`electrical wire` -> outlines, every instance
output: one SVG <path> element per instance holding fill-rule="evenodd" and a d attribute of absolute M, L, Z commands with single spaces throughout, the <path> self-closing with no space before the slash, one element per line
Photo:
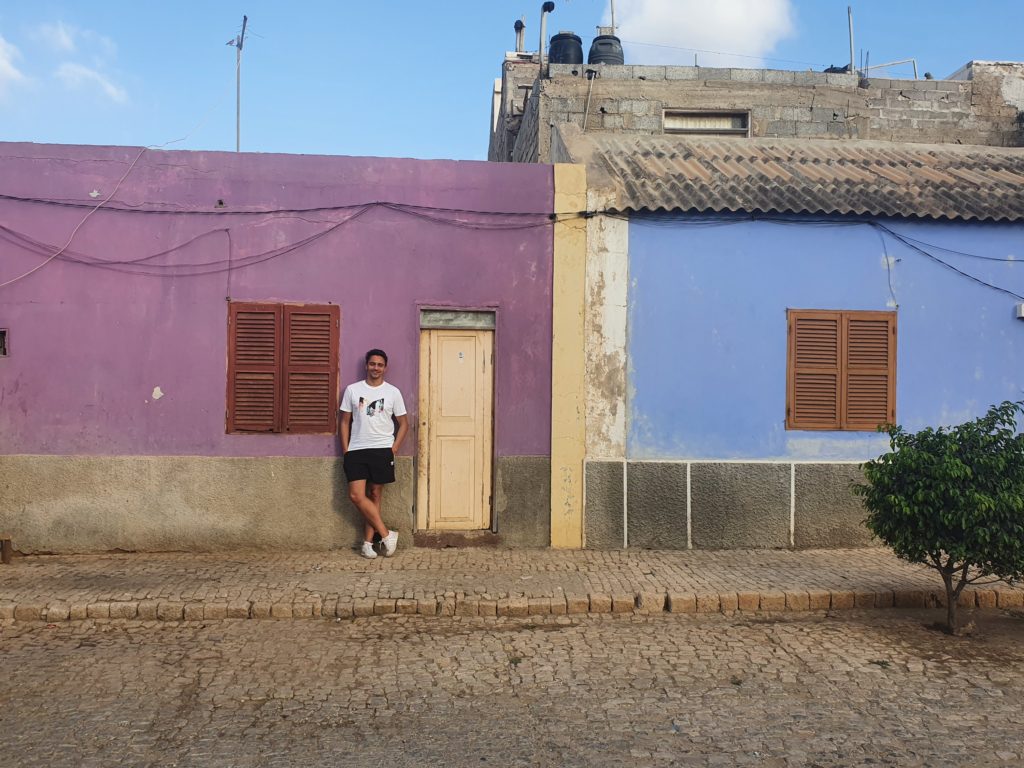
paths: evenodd
<path fill-rule="evenodd" d="M 51 262 L 62 254 L 70 245 L 77 233 L 90 217 L 104 205 L 112 199 L 114 195 L 148 149 L 143 147 L 107 197 L 88 212 L 73 230 L 65 244 L 42 263 L 13 279 L 0 283 L 0 289 L 26 278 Z"/>
<path fill-rule="evenodd" d="M 102 268 L 142 275 L 189 276 L 221 273 L 235 267 L 242 268 L 290 253 L 327 235 L 373 208 L 379 207 L 437 224 L 472 230 L 491 231 L 522 230 L 547 226 L 557 222 L 600 215 L 630 221 L 641 226 L 697 226 L 718 227 L 750 222 L 764 222 L 788 225 L 829 227 L 870 226 L 888 235 L 929 259 L 973 282 L 1022 300 L 1024 296 L 984 280 L 950 264 L 929 251 L 933 249 L 971 258 L 1010 263 L 1018 260 L 986 256 L 950 249 L 901 234 L 874 220 L 839 221 L 829 218 L 795 218 L 782 216 L 745 215 L 724 219 L 720 216 L 695 216 L 691 214 L 669 214 L 652 217 L 631 217 L 628 212 L 610 211 L 580 211 L 558 214 L 531 212 L 512 212 L 423 206 L 380 201 L 296 209 L 273 209 L 246 211 L 191 211 L 109 207 L 105 210 L 138 213 L 190 215 L 294 215 L 318 212 L 356 211 L 353 215 L 295 243 L 232 261 L 231 258 L 210 262 L 169 265 L 150 265 L 150 271 L 132 268 L 183 248 L 214 232 L 225 232 L 230 240 L 230 231 L 224 228 L 209 231 L 164 251 L 134 260 L 101 260 L 72 252 L 67 259 Z M 0 231 L 19 241 L 27 250 L 49 254 L 44 262 L 18 277 L 1 284 L 1 288 L 26 277 L 65 253 L 78 230 L 93 213 L 108 202 L 146 150 L 144 147 L 105 201 L 91 208 L 63 247 L 53 252 L 53 247 L 0 224 Z M 85 207 L 74 202 L 0 195 L 0 199 L 39 204 L 78 207 Z M 890 297 L 896 302 L 889 258 L 886 252 Z M 465 221 L 469 217 L 499 217 L 505 221 Z M 506 221 L 530 217 L 530 221 Z M 226 263 L 228 269 L 218 269 Z"/>
<path fill-rule="evenodd" d="M 695 217 L 691 219 L 677 216 L 671 217 L 671 224 L 676 225 L 686 225 L 691 223 L 696 226 L 725 226 L 753 222 L 764 222 L 798 226 L 870 226 L 886 234 L 927 258 L 971 281 L 988 288 L 1024 301 L 1024 296 L 1001 286 L 990 283 L 945 261 L 929 251 L 929 247 L 964 256 L 995 261 L 1014 263 L 1018 260 L 989 257 L 944 248 L 903 235 L 874 220 L 860 220 L 843 222 L 826 219 L 797 219 L 789 217 L 746 214 L 723 220 L 715 217 Z M 644 219 L 642 223 L 657 226 L 666 226 L 665 222 L 654 219 Z M 891 275 L 890 277 L 890 292 L 892 293 Z M 670 217 L 657 217 L 664 220 Z"/>

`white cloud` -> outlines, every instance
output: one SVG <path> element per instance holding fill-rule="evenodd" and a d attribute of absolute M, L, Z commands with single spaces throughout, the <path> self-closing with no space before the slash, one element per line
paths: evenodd
<path fill-rule="evenodd" d="M 41 24 L 36 30 L 33 37 L 45 43 L 55 50 L 66 53 L 70 53 L 76 50 L 75 38 L 77 34 L 77 30 L 61 21 L 51 24 Z"/>
<path fill-rule="evenodd" d="M 76 54 L 98 61 L 114 58 L 117 49 L 115 44 L 110 38 L 88 29 L 83 29 L 59 20 L 53 23 L 43 23 L 36 26 L 31 32 L 31 37 L 35 42 L 40 43 L 52 50 L 62 54 Z"/>
<path fill-rule="evenodd" d="M 17 67 L 14 62 L 20 55 L 18 49 L 0 36 L 0 95 L 2 95 L 10 85 L 24 81 L 26 77 Z"/>
<path fill-rule="evenodd" d="M 695 52 L 700 66 L 755 68 L 765 65 L 762 57 L 770 53 L 779 42 L 793 33 L 794 29 L 791 0 L 620 0 L 616 5 L 617 34 L 623 41 L 628 63 L 693 65 Z"/>
<path fill-rule="evenodd" d="M 64 63 L 58 68 L 56 75 L 67 87 L 75 90 L 93 86 L 97 87 L 111 100 L 118 103 L 127 102 L 127 94 L 125 90 L 97 71 L 79 64 L 71 63 Z"/>

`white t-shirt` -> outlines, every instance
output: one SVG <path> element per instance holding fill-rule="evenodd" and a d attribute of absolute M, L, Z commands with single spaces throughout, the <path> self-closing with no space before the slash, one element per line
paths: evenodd
<path fill-rule="evenodd" d="M 398 388 L 385 382 L 376 387 L 369 386 L 364 379 L 346 387 L 340 408 L 341 411 L 352 413 L 352 418 L 348 450 L 358 450 L 372 448 L 391 448 L 394 442 L 395 429 L 392 416 L 403 416 L 407 413 L 403 398 Z"/>

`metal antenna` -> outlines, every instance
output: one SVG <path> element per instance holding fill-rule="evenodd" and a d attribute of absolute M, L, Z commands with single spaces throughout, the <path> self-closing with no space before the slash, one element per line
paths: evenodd
<path fill-rule="evenodd" d="M 226 44 L 236 46 L 236 152 L 240 152 L 240 83 L 241 61 L 247 23 L 247 16 L 243 14 L 243 21 L 241 33 L 232 41 Z"/>

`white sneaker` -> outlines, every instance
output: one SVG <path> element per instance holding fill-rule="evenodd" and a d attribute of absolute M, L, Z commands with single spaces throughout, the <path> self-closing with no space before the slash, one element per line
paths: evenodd
<path fill-rule="evenodd" d="M 391 530 L 387 536 L 382 539 L 382 543 L 384 547 L 384 553 L 385 557 L 389 557 L 393 555 L 397 547 L 398 533 L 396 530 Z"/>
<path fill-rule="evenodd" d="M 374 550 L 373 543 L 369 541 L 364 541 L 362 545 L 361 553 L 363 557 L 370 559 L 376 558 L 378 556 L 376 551 Z"/>

